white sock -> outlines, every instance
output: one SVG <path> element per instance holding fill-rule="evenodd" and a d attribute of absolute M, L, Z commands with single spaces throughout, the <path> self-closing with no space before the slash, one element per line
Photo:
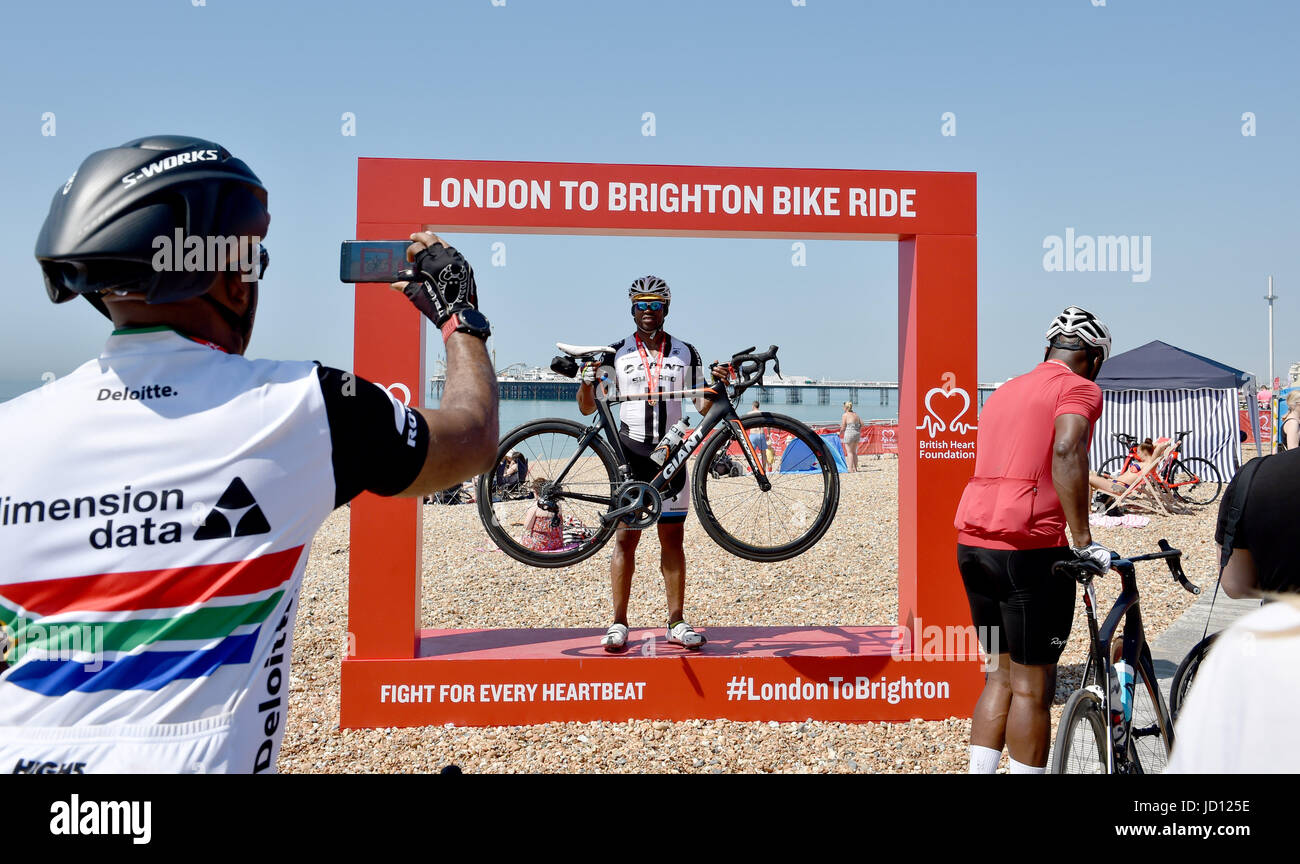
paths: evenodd
<path fill-rule="evenodd" d="M 969 774 L 995 774 L 1001 757 L 1001 751 L 986 747 L 972 744 L 970 748 L 970 759 Z"/>
<path fill-rule="evenodd" d="M 1009 758 L 1011 774 L 1045 774 L 1046 767 L 1035 767 L 1023 764 L 1017 761 L 1013 758 Z"/>

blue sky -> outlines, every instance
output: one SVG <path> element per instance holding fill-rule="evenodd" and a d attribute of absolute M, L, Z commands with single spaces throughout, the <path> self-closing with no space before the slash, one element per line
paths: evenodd
<path fill-rule="evenodd" d="M 0 259 L 7 264 L 10 306 L 0 321 L 0 398 L 39 385 L 44 372 L 64 373 L 99 352 L 108 323 L 83 302 L 55 307 L 46 300 L 31 249 L 51 197 L 87 153 L 145 134 L 174 132 L 216 139 L 250 164 L 270 188 L 272 258 L 250 356 L 314 359 L 347 368 L 351 357 L 351 288 L 337 282 L 337 242 L 354 236 L 357 156 L 974 171 L 979 182 L 979 378 L 1000 381 L 1038 360 L 1046 322 L 1069 302 L 1089 307 L 1110 324 L 1120 351 L 1158 338 L 1264 376 L 1267 370 L 1266 275 L 1275 276 L 1277 374 L 1300 359 L 1300 267 L 1296 263 L 1300 71 L 1291 42 L 1300 16 L 1293 3 L 1108 1 L 949 2 L 642 2 L 343 2 L 142 0 L 135 2 L 53 2 L 9 7 L 1 40 Z M 647 271 L 667 277 L 676 292 L 668 327 L 714 359 L 751 344 L 781 344 L 784 371 L 819 376 L 892 379 L 896 373 L 896 252 L 889 243 L 808 242 L 807 267 L 791 267 L 790 241 L 449 235 L 477 266 L 483 308 L 495 324 L 497 361 L 545 365 L 556 341 L 601 341 L 629 330 L 624 286 Z M 1043 240 L 1069 228 L 1081 235 L 1150 235 L 1151 279 L 1135 283 L 1128 272 L 1045 272 Z M 508 266 L 490 267 L 490 244 L 505 241 Z M 344 111 L 356 114 L 356 137 L 339 134 Z M 656 136 L 640 134 L 645 110 L 656 113 Z M 945 111 L 956 115 L 956 136 L 940 134 Z M 42 136 L 43 113 L 54 112 L 56 135 Z M 1255 114 L 1256 135 L 1242 136 L 1244 112 Z"/>

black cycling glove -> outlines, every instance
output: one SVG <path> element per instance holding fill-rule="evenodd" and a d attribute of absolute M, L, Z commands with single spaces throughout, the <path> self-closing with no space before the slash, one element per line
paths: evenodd
<path fill-rule="evenodd" d="M 441 328 L 456 312 L 468 308 L 477 309 L 477 290 L 472 268 L 456 248 L 436 244 L 417 254 L 412 267 L 401 272 L 397 281 L 408 281 L 403 291 L 419 311 Z"/>

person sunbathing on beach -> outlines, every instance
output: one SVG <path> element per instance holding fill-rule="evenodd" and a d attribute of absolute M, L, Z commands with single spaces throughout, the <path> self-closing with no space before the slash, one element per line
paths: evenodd
<path fill-rule="evenodd" d="M 1092 488 L 1111 495 L 1121 495 L 1128 490 L 1147 468 L 1156 463 L 1166 455 L 1172 443 L 1169 439 L 1153 444 L 1152 439 L 1148 438 L 1137 446 L 1139 461 L 1130 463 L 1128 469 L 1113 477 L 1095 472 L 1089 472 L 1089 484 Z"/>

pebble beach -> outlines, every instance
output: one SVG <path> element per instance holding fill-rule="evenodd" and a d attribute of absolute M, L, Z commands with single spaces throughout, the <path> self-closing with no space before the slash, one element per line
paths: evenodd
<path fill-rule="evenodd" d="M 970 721 L 958 718 L 900 723 L 767 723 L 718 720 L 555 723 L 520 727 L 439 727 L 339 730 L 339 674 L 347 621 L 348 507 L 336 509 L 316 536 L 304 579 L 293 649 L 290 706 L 278 769 L 287 773 L 384 773 L 435 772 L 452 763 L 466 772 L 925 773 L 965 773 Z M 897 459 L 865 457 L 857 474 L 841 474 L 841 502 L 834 524 L 816 547 L 790 561 L 762 565 L 722 554 L 691 516 L 686 524 L 687 618 L 700 630 L 723 625 L 816 625 L 893 624 L 897 616 Z M 608 547 L 587 561 L 559 571 L 530 568 L 498 551 L 481 527 L 474 505 L 426 505 L 421 623 L 430 628 L 605 627 L 609 622 Z M 1213 534 L 1217 504 L 1174 515 L 1153 515 L 1147 527 L 1094 527 L 1094 538 L 1124 554 L 1154 551 L 1161 537 L 1184 551 L 1184 569 L 1192 582 L 1211 589 L 1216 571 Z M 1158 563 L 1138 568 L 1144 626 L 1151 642 L 1195 601 Z M 655 532 L 646 532 L 639 549 L 630 612 L 632 628 L 663 628 L 665 612 Z M 1074 629 L 1061 661 L 1053 724 L 1082 672 L 1088 641 L 1081 600 L 1076 604 Z M 1106 609 L 1118 590 L 1118 578 L 1097 582 L 1099 604 Z"/>

